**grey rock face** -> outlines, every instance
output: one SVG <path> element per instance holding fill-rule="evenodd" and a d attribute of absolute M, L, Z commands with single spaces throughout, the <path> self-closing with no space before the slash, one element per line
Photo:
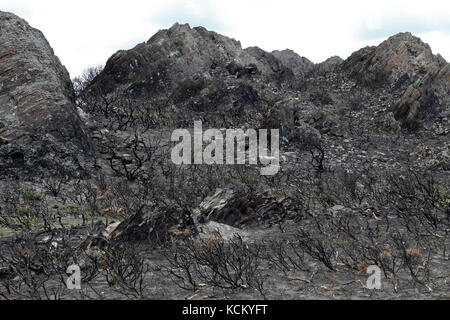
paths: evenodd
<path fill-rule="evenodd" d="M 423 122 L 429 120 L 434 120 L 441 112 L 448 116 L 450 108 L 450 65 L 446 64 L 439 72 L 435 73 L 431 72 L 408 87 L 402 97 L 394 104 L 393 109 L 395 118 L 401 122 L 403 126 L 410 129 L 414 129 Z"/>
<path fill-rule="evenodd" d="M 277 59 L 274 55 L 267 52 L 257 47 L 251 47 L 244 50 L 243 57 L 245 57 L 245 53 L 251 55 L 247 58 L 250 63 L 252 57 L 256 60 L 255 64 L 257 68 L 261 73 L 267 82 L 268 81 L 273 82 L 280 86 L 285 82 L 290 82 L 294 81 L 294 73 L 292 69 L 283 64 L 281 60 Z"/>
<path fill-rule="evenodd" d="M 229 239 L 237 235 L 248 238 L 243 228 L 259 225 L 265 222 L 273 223 L 279 219 L 280 215 L 284 215 L 289 205 L 286 198 L 279 198 L 265 194 L 241 192 L 230 189 L 217 189 L 214 193 L 204 199 L 197 208 L 190 210 L 186 209 L 182 212 L 176 210 L 163 213 L 156 213 L 146 209 L 140 210 L 122 222 L 117 224 L 111 225 L 100 234 L 96 241 L 111 241 L 116 244 L 125 241 L 137 241 L 150 240 L 153 244 L 158 244 L 189 236 L 198 236 L 202 238 L 213 236 L 218 232 L 225 238 Z"/>
<path fill-rule="evenodd" d="M 258 118 L 258 122 L 250 121 L 253 126 L 263 125 L 268 128 L 280 128 L 283 140 L 288 142 L 294 135 L 294 115 L 302 106 L 290 103 L 291 92 L 301 92 L 306 83 L 311 87 L 308 91 L 309 101 L 322 107 L 340 100 L 340 90 L 350 91 L 359 84 L 367 90 L 382 85 L 389 93 L 389 98 L 380 108 L 389 108 L 395 118 L 385 119 L 390 130 L 398 131 L 397 124 L 412 127 L 422 120 L 432 118 L 448 104 L 448 81 L 444 68 L 447 64 L 441 56 L 433 55 L 429 46 L 409 33 L 400 33 L 391 37 L 376 47 L 366 47 L 354 53 L 345 61 L 336 56 L 316 65 L 290 50 L 276 51 L 269 53 L 257 47 L 242 49 L 240 42 L 200 27 L 192 28 L 188 25 L 175 24 L 169 30 L 161 30 L 147 41 L 130 50 L 118 52 L 109 59 L 103 71 L 91 82 L 86 91 L 93 93 L 100 91 L 102 95 L 129 93 L 133 99 L 150 102 L 171 113 L 192 115 L 216 125 L 215 119 L 221 125 L 246 126 L 251 118 Z M 323 134 L 330 128 L 322 128 L 319 133 Z M 325 88 L 332 83 L 332 91 Z"/>
<path fill-rule="evenodd" d="M 311 69 L 318 73 L 323 74 L 327 73 L 328 72 L 336 70 L 338 66 L 342 64 L 344 60 L 338 56 L 334 56 L 329 58 L 323 62 L 317 64 Z"/>
<path fill-rule="evenodd" d="M 131 50 L 118 52 L 109 59 L 103 71 L 93 84 L 94 88 L 99 83 L 108 91 L 113 91 L 117 86 L 128 87 L 134 84 L 140 83 L 149 90 L 156 90 L 171 87 L 180 80 L 195 75 L 200 76 L 208 72 L 215 63 L 215 59 L 225 62 L 229 61 L 241 51 L 239 42 L 225 37 L 200 27 L 193 29 L 188 25 L 175 24 L 171 29 L 158 31 L 147 43 L 141 43 Z"/>
<path fill-rule="evenodd" d="M 272 52 L 272 55 L 276 57 L 285 66 L 293 71 L 296 76 L 299 76 L 313 69 L 315 64 L 306 58 L 299 55 L 290 49 L 280 51 L 276 50 Z"/>
<path fill-rule="evenodd" d="M 376 47 L 366 47 L 354 53 L 342 63 L 342 69 L 359 82 L 369 87 L 375 87 L 381 85 L 388 86 L 390 90 L 397 91 L 402 96 L 392 106 L 391 110 L 396 120 L 404 127 L 411 129 L 416 129 L 424 122 L 433 120 L 443 111 L 449 108 L 449 72 L 448 63 L 439 55 L 433 55 L 430 47 L 418 38 L 409 33 L 400 33 L 389 38 Z"/>
<path fill-rule="evenodd" d="M 192 96 L 213 84 L 215 80 L 222 82 L 227 75 L 232 75 L 238 78 L 246 78 L 250 77 L 276 83 L 288 82 L 294 78 L 293 72 L 271 54 L 257 48 L 242 49 L 240 42 L 200 27 L 191 28 L 188 24 L 181 25 L 177 23 L 167 30 L 161 30 L 147 41 L 128 51 L 119 51 L 109 59 L 103 71 L 90 85 L 90 90 L 100 89 L 107 93 L 118 90 L 126 90 L 139 96 L 158 96 L 184 86 L 190 88 L 189 96 Z"/>
<path fill-rule="evenodd" d="M 438 72 L 446 63 L 442 57 L 433 55 L 429 45 L 424 43 L 418 38 L 409 33 L 399 33 L 389 38 L 376 47 L 366 47 L 355 52 L 347 59 L 343 62 L 342 67 L 349 75 L 363 83 L 371 86 L 382 83 L 400 86 L 404 83 L 410 83 L 422 78 L 427 74 L 433 74 Z"/>
<path fill-rule="evenodd" d="M 7 145 L 2 148 L 2 153 L 5 157 L 6 166 L 16 165 L 29 167 L 35 169 L 39 167 L 51 169 L 52 163 L 59 162 L 56 158 L 61 157 L 67 160 L 75 153 L 83 154 L 90 150 L 90 145 L 73 102 L 73 90 L 68 72 L 55 55 L 49 44 L 41 32 L 29 26 L 27 22 L 10 13 L 0 12 L 0 135 L 2 141 L 8 141 Z"/>
<path fill-rule="evenodd" d="M 256 193 L 242 193 L 229 189 L 217 189 L 215 193 L 204 200 L 197 208 L 193 210 L 193 219 L 201 229 L 203 224 L 207 224 L 212 221 L 237 228 L 243 228 L 257 225 L 263 221 L 276 220 L 278 215 L 284 210 L 283 206 L 286 199 L 277 199 L 273 196 Z"/>
<path fill-rule="evenodd" d="M 133 99 L 160 105 L 160 109 L 176 115 L 196 116 L 211 126 L 227 126 L 242 127 L 248 124 L 247 120 L 263 114 L 266 109 L 281 98 L 280 92 L 296 87 L 300 82 L 293 71 L 272 54 L 256 47 L 243 49 L 238 41 L 218 34 L 201 27 L 192 28 L 188 25 L 175 24 L 169 30 L 161 30 L 147 41 L 128 51 L 120 51 L 109 59 L 103 71 L 93 80 L 84 93 L 94 96 L 103 95 L 112 96 L 131 95 Z M 289 125 L 277 122 L 275 128 L 285 128 Z M 252 126 L 259 126 L 253 122 Z"/>

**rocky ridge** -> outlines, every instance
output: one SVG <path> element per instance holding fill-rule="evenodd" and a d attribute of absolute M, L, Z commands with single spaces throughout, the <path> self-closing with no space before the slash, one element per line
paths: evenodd
<path fill-rule="evenodd" d="M 412 82 L 423 77 L 427 74 L 435 74 L 447 64 L 445 60 L 439 55 L 433 55 L 431 49 L 428 44 L 423 43 L 419 38 L 414 36 L 410 32 L 396 34 L 375 47 L 366 47 L 355 52 L 343 62 L 343 68 L 352 77 L 363 83 L 369 84 L 373 85 L 377 83 L 388 83 L 394 86 L 400 86 L 404 83 Z"/>
<path fill-rule="evenodd" d="M 391 107 L 396 119 L 406 128 L 415 129 L 426 121 L 435 120 L 442 111 L 448 110 L 448 98 L 449 94 L 448 83 L 448 63 L 439 54 L 434 56 L 429 45 L 407 32 L 394 35 L 376 47 L 366 47 L 352 54 L 347 60 L 342 63 L 342 69 L 359 82 L 367 86 L 374 86 L 387 85 L 393 92 L 398 91 L 402 96 Z"/>
<path fill-rule="evenodd" d="M 289 68 L 293 71 L 296 76 L 300 76 L 314 68 L 315 64 L 308 59 L 299 55 L 290 49 L 286 49 L 281 51 L 275 50 L 270 53 L 283 63 L 283 65 Z"/>
<path fill-rule="evenodd" d="M 10 13 L 0 12 L 0 138 L 0 146 L 4 161 L 1 166 L 3 170 L 12 167 L 26 168 L 43 172 L 47 172 L 59 163 L 66 163 L 69 169 L 80 170 L 77 159 L 90 152 L 90 143 L 81 121 L 76 111 L 72 86 L 68 72 L 55 55 L 49 44 L 41 32 L 29 26 L 27 22 Z"/>
<path fill-rule="evenodd" d="M 190 79 L 195 82 L 203 89 L 217 76 L 218 72 L 224 70 L 233 75 L 243 76 L 251 74 L 259 74 L 268 79 L 280 82 L 282 77 L 282 73 L 292 77 L 292 71 L 286 67 L 269 53 L 264 52 L 257 48 L 242 49 L 240 42 L 200 27 L 192 28 L 187 24 L 177 24 L 166 30 L 161 30 L 145 43 L 141 43 L 131 50 L 118 52 L 109 59 L 102 73 L 90 85 L 91 90 L 100 87 L 108 93 L 116 89 L 129 90 L 137 94 L 156 95 L 161 94 L 161 90 L 175 89 L 184 80 Z"/>

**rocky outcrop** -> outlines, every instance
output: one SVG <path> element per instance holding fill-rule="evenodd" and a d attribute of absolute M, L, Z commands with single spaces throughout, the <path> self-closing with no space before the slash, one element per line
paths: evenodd
<path fill-rule="evenodd" d="M 29 26 L 27 22 L 10 13 L 0 12 L 0 127 L 1 168 L 24 167 L 36 170 L 50 171 L 56 164 L 65 165 L 90 151 L 90 145 L 75 107 L 72 84 L 68 72 L 55 55 L 49 44 L 41 32 Z M 69 165 L 69 170 L 80 169 Z"/>
<path fill-rule="evenodd" d="M 428 44 L 424 43 L 418 38 L 409 33 L 400 33 L 389 38 L 376 47 L 366 47 L 352 54 L 341 66 L 344 71 L 361 84 L 371 88 L 382 86 L 389 88 L 397 97 L 390 109 L 396 119 L 387 119 L 391 124 L 397 121 L 404 127 L 410 129 L 416 129 L 425 122 L 434 120 L 443 111 L 449 107 L 449 71 L 447 62 L 439 54 L 434 56 Z"/>
<path fill-rule="evenodd" d="M 332 71 L 336 70 L 343 62 L 344 60 L 338 56 L 333 56 L 322 62 L 317 64 L 312 68 L 313 72 L 320 74 L 325 74 Z"/>
<path fill-rule="evenodd" d="M 430 73 L 421 79 L 410 85 L 401 98 L 394 104 L 393 109 L 395 118 L 402 123 L 403 126 L 409 129 L 415 129 L 423 123 L 435 119 L 440 113 L 444 113 L 445 117 L 449 115 L 450 107 L 450 65 L 446 64 L 438 73 Z M 448 128 L 448 119 L 447 126 Z"/>
<path fill-rule="evenodd" d="M 266 223 L 275 224 L 283 217 L 296 214 L 290 206 L 290 200 L 286 197 L 278 197 L 260 193 L 240 192 L 229 189 L 217 189 L 214 193 L 204 199 L 197 208 L 192 209 L 174 210 L 170 209 L 163 212 L 156 212 L 143 207 L 139 209 L 136 213 L 120 223 L 115 223 L 110 225 L 96 234 L 93 239 L 88 239 L 87 243 L 103 243 L 108 242 L 117 243 L 147 241 L 156 245 L 172 241 L 181 240 L 190 237 L 206 237 L 211 236 L 219 232 L 222 236 L 230 238 L 237 234 L 246 237 L 244 229 Z"/>
<path fill-rule="evenodd" d="M 88 90 L 100 90 L 105 93 L 116 91 L 126 91 L 138 97 L 171 96 L 175 103 L 183 102 L 195 96 L 201 91 L 207 95 L 213 95 L 222 98 L 229 94 L 223 89 L 229 87 L 231 92 L 251 79 L 252 83 L 269 82 L 278 87 L 284 84 L 290 85 L 294 78 L 294 73 L 272 54 L 255 47 L 242 49 L 240 42 L 200 27 L 191 28 L 188 24 L 176 24 L 167 30 L 161 30 L 147 41 L 128 51 L 119 51 L 108 60 L 104 69 L 96 79 L 89 86 Z"/>
<path fill-rule="evenodd" d="M 281 51 L 276 50 L 271 52 L 273 56 L 277 58 L 284 66 L 292 70 L 296 76 L 300 76 L 313 69 L 315 64 L 308 59 L 299 55 L 290 49 L 286 49 Z"/>
<path fill-rule="evenodd" d="M 281 216 L 286 215 L 287 205 L 287 198 L 278 198 L 271 196 L 258 193 L 242 193 L 229 189 L 217 189 L 215 193 L 204 200 L 197 208 L 193 210 L 193 219 L 198 225 L 207 223 L 212 221 L 225 224 L 237 228 L 243 228 L 257 225 L 265 222 L 276 223 Z"/>
<path fill-rule="evenodd" d="M 344 61 L 342 65 L 343 69 L 352 77 L 366 85 L 372 86 L 382 84 L 389 84 L 393 86 L 399 87 L 405 84 L 407 85 L 423 77 L 428 74 L 435 74 L 445 65 L 445 61 L 441 56 L 433 54 L 428 44 L 423 43 L 420 39 L 407 32 L 394 35 L 383 42 L 378 46 L 366 47 L 357 51 Z"/>
<path fill-rule="evenodd" d="M 252 121 L 264 117 L 265 111 L 282 98 L 280 92 L 297 88 L 301 81 L 295 71 L 290 68 L 294 65 L 286 64 L 286 59 L 279 59 L 275 55 L 256 47 L 242 49 L 240 42 L 200 27 L 191 28 L 188 24 L 181 25 L 177 23 L 167 30 L 161 30 L 148 40 L 127 51 L 119 51 L 108 60 L 104 69 L 90 84 L 85 91 L 86 94 L 112 96 L 123 95 L 132 96 L 133 100 L 145 103 L 149 101 L 165 113 L 169 113 L 175 117 L 182 117 L 186 123 L 192 122 L 192 118 L 201 119 L 206 126 L 221 127 L 225 126 L 242 127 L 247 126 L 260 127 L 261 121 Z M 274 121 L 275 128 L 285 128 L 289 125 Z"/>
<path fill-rule="evenodd" d="M 257 47 L 249 47 L 244 50 L 244 54 L 241 56 L 240 60 L 244 62 L 244 66 L 250 64 L 253 62 L 259 72 L 262 76 L 264 80 L 274 83 L 278 86 L 284 85 L 285 83 L 288 87 L 290 83 L 294 81 L 294 71 L 285 65 L 281 60 L 277 59 L 274 55 L 263 50 Z M 245 55 L 248 54 L 249 56 Z"/>
<path fill-rule="evenodd" d="M 410 128 L 424 119 L 430 119 L 446 105 L 444 99 L 448 96 L 445 71 L 446 62 L 441 56 L 433 54 L 429 46 L 410 33 L 398 33 L 375 47 L 366 47 L 354 53 L 345 61 L 336 55 L 317 65 L 290 50 L 268 52 L 256 47 L 242 49 L 240 42 L 200 27 L 192 28 L 187 24 L 181 25 L 177 23 L 169 29 L 161 30 L 147 41 L 130 50 L 117 52 L 108 61 L 104 69 L 87 87 L 86 92 L 103 95 L 126 94 L 138 101 L 158 106 L 158 110 L 185 116 L 182 121 L 189 122 L 194 117 L 214 126 L 227 126 L 280 128 L 282 141 L 287 144 L 295 137 L 294 118 L 300 107 L 299 103 L 293 103 L 293 92 L 305 91 L 305 86 L 309 86 L 308 101 L 321 106 L 331 105 L 340 98 L 340 91 L 351 91 L 358 83 L 368 91 L 383 85 L 389 92 L 389 98 L 381 108 L 390 108 L 386 126 L 396 131 L 399 123 Z M 394 103 L 407 90 L 404 97 Z M 332 83 L 332 89 L 324 88 Z"/>
<path fill-rule="evenodd" d="M 101 87 L 104 91 L 109 92 L 118 88 L 143 91 L 138 93 L 156 94 L 160 91 L 165 91 L 171 89 L 181 80 L 196 76 L 208 78 L 208 74 L 218 63 L 225 64 L 231 62 L 233 58 L 237 58 L 242 50 L 238 41 L 220 35 L 200 27 L 191 29 L 189 25 L 175 24 L 171 29 L 159 31 L 145 43 L 141 43 L 131 50 L 117 52 L 108 60 L 104 69 L 91 85 L 91 89 Z"/>
<path fill-rule="evenodd" d="M 149 241 L 155 244 L 161 244 L 173 240 L 179 236 L 187 236 L 194 235 L 197 231 L 194 224 L 190 219 L 190 214 L 188 211 L 184 212 L 179 212 L 175 210 L 168 212 L 154 212 L 147 208 L 141 208 L 133 215 L 119 224 L 113 227 L 109 232 L 105 229 L 106 234 L 102 234 L 102 238 L 116 242 L 121 242 Z"/>

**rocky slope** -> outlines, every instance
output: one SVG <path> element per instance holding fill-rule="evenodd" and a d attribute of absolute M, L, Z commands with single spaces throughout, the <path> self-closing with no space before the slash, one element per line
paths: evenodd
<path fill-rule="evenodd" d="M 410 33 L 399 33 L 389 38 L 376 47 L 366 47 L 352 54 L 343 64 L 343 68 L 353 77 L 363 83 L 372 84 L 377 83 L 388 83 L 394 86 L 399 86 L 404 82 L 412 82 L 431 73 L 435 74 L 446 65 L 446 61 L 439 55 L 433 55 L 431 49 L 428 44 L 423 43 L 419 38 L 414 36 Z"/>
<path fill-rule="evenodd" d="M 218 34 L 200 27 L 192 28 L 187 24 L 176 24 L 167 30 L 161 30 L 145 43 L 141 43 L 131 50 L 118 52 L 109 59 L 103 71 L 98 78 L 93 81 L 91 89 L 100 87 L 108 93 L 119 88 L 137 92 L 141 94 L 156 95 L 161 94 L 161 90 L 168 90 L 176 88 L 182 82 L 189 79 L 199 82 L 199 87 L 207 87 L 223 70 L 228 74 L 242 76 L 259 75 L 266 80 L 281 83 L 287 78 L 292 78 L 293 71 L 287 67 L 272 55 L 257 48 L 242 49 L 239 41 Z"/>
<path fill-rule="evenodd" d="M 55 164 L 68 164 L 69 170 L 80 168 L 68 163 L 74 162 L 90 150 L 90 143 L 75 108 L 72 84 L 67 71 L 55 55 L 49 44 L 41 32 L 29 26 L 27 22 L 10 13 L 0 12 L 0 146 L 3 157 L 0 167 L 4 170 L 10 167 L 28 168 L 37 171 L 46 172 L 54 168 Z"/>
<path fill-rule="evenodd" d="M 175 24 L 172 28 L 160 31 L 147 42 L 127 51 L 120 51 L 109 59 L 104 70 L 90 83 L 86 91 L 95 95 L 97 91 L 107 96 L 124 94 L 140 102 L 147 101 L 157 104 L 155 97 L 163 98 L 162 107 L 178 114 L 190 114 L 194 119 L 204 119 L 221 111 L 226 116 L 235 115 L 245 121 L 237 124 L 260 126 L 266 128 L 280 128 L 282 135 L 281 144 L 284 150 L 315 152 L 325 149 L 329 150 L 329 165 L 350 170 L 369 165 L 384 170 L 403 167 L 406 154 L 413 154 L 416 141 L 404 142 L 402 150 L 387 142 L 402 131 L 401 126 L 417 129 L 423 119 L 427 119 L 439 126 L 429 132 L 433 140 L 449 126 L 441 121 L 448 107 L 448 64 L 439 56 L 432 55 L 430 47 L 408 33 L 395 35 L 378 46 L 359 50 L 344 61 L 338 57 L 332 57 L 317 65 L 289 50 L 268 53 L 256 47 L 242 49 L 238 42 L 202 28 L 191 28 L 187 25 Z M 145 233 L 155 223 L 150 216 L 138 213 L 123 224 L 118 230 L 129 238 Z M 256 205 L 249 217 L 235 218 L 248 209 L 219 211 L 214 221 L 235 227 L 245 218 L 261 217 Z M 446 165 L 445 145 L 433 164 Z M 417 159 L 421 166 L 428 166 L 432 163 Z M 247 201 L 238 198 L 230 207 Z M 237 112 L 242 108 L 251 109 L 247 114 Z M 237 123 L 228 122 L 219 125 L 233 126 Z"/>
<path fill-rule="evenodd" d="M 425 123 L 436 120 L 440 115 L 443 119 L 448 111 L 449 105 L 448 101 L 449 91 L 448 63 L 439 55 L 434 55 L 429 45 L 424 43 L 418 38 L 409 33 L 400 33 L 391 37 L 376 47 L 366 47 L 354 53 L 342 63 L 341 68 L 344 72 L 364 86 L 371 88 L 383 87 L 388 89 L 393 95 L 401 95 L 391 106 L 390 110 L 394 113 L 395 119 L 408 129 L 416 129 Z"/>
<path fill-rule="evenodd" d="M 221 111 L 226 116 L 234 115 L 245 120 L 237 125 L 254 125 L 266 128 L 280 128 L 282 136 L 281 146 L 286 150 L 309 151 L 329 149 L 331 166 L 343 166 L 350 169 L 368 164 L 385 169 L 402 167 L 403 163 L 396 161 L 404 157 L 405 151 L 395 151 L 393 146 L 367 142 L 381 136 L 393 137 L 392 133 L 399 134 L 402 125 L 408 129 L 418 129 L 426 120 L 436 125 L 429 133 L 435 139 L 436 135 L 445 134 L 449 126 L 445 115 L 449 108 L 448 75 L 448 65 L 442 57 L 433 55 L 429 46 L 409 33 L 396 34 L 376 47 L 364 48 L 354 53 L 344 61 L 338 57 L 332 57 L 316 65 L 290 50 L 266 52 L 256 47 L 242 49 L 239 42 L 202 28 L 191 28 L 187 25 L 175 24 L 172 28 L 160 31 L 147 42 L 127 51 L 120 51 L 109 59 L 104 70 L 85 89 L 95 95 L 97 91 L 108 96 L 126 93 L 139 101 L 148 100 L 155 104 L 154 96 L 166 99 L 163 108 L 204 119 Z M 148 226 L 138 214 L 128 222 L 137 221 L 145 231 Z M 446 156 L 439 156 L 438 164 L 446 163 Z M 384 157 L 386 152 L 392 152 L 392 161 Z M 215 222 L 222 222 L 235 217 L 222 217 Z M 238 112 L 242 108 L 252 111 L 246 114 Z M 132 235 L 137 233 L 134 227 L 127 231 Z M 229 122 L 220 125 L 233 126 L 237 123 Z M 404 144 L 406 150 L 415 146 Z M 356 155 L 350 162 L 349 153 Z"/>
<path fill-rule="evenodd" d="M 175 24 L 172 28 L 160 31 L 147 42 L 127 51 L 120 51 L 109 59 L 103 72 L 89 85 L 88 92 L 100 91 L 105 94 L 127 92 L 135 98 L 159 100 L 160 105 L 176 107 L 172 110 L 188 110 L 212 117 L 225 113 L 232 119 L 227 122 L 242 125 L 246 124 L 240 120 L 260 114 L 261 125 L 276 125 L 293 130 L 293 121 L 287 121 L 285 116 L 278 114 L 289 112 L 287 118 L 291 120 L 301 107 L 292 105 L 292 101 L 298 98 L 308 85 L 313 93 L 308 96 L 314 104 L 325 102 L 338 103 L 323 96 L 335 85 L 331 79 L 337 79 L 352 86 L 351 95 L 358 90 L 372 90 L 376 95 L 382 92 L 388 102 L 386 116 L 391 117 L 387 112 L 392 112 L 396 121 L 405 128 L 413 129 L 421 126 L 424 120 L 437 120 L 448 107 L 448 77 L 446 71 L 447 62 L 440 55 L 433 55 L 429 46 L 409 33 L 401 33 L 391 37 L 376 47 L 366 47 L 354 53 L 344 61 L 338 57 L 333 57 L 322 63 L 316 65 L 290 50 L 266 52 L 256 47 L 242 49 L 239 42 L 200 27 L 192 28 L 187 25 Z M 349 99 L 334 99 L 347 104 Z M 322 81 L 320 77 L 328 80 Z"/>
<path fill-rule="evenodd" d="M 262 112 L 273 103 L 276 92 L 298 87 L 300 73 L 311 66 L 307 61 L 300 61 L 296 66 L 289 64 L 293 57 L 291 53 L 288 58 L 279 59 L 274 55 L 255 47 L 243 49 L 239 42 L 200 27 L 192 28 L 188 25 L 176 24 L 167 30 L 161 30 L 147 41 L 128 51 L 120 51 L 109 59 L 103 71 L 92 82 L 86 91 L 95 94 L 100 92 L 109 96 L 120 95 L 124 93 L 147 104 L 150 100 L 153 105 L 159 105 L 160 109 L 177 117 L 196 113 L 212 126 L 223 126 L 227 123 L 243 126 L 248 118 L 254 118 L 255 112 Z M 218 125 L 217 121 L 224 123 Z M 285 51 L 282 56 L 287 56 Z"/>
<path fill-rule="evenodd" d="M 414 83 L 409 86 L 401 98 L 394 104 L 393 108 L 396 119 L 400 120 L 404 126 L 409 128 L 414 129 L 422 123 L 429 123 L 435 120 L 441 121 L 443 127 L 449 128 L 450 124 L 449 120 L 450 110 L 450 67 L 447 63 L 442 69 L 429 71 L 423 78 L 417 79 Z"/>
<path fill-rule="evenodd" d="M 266 52 L 256 47 L 243 49 L 239 42 L 203 28 L 177 24 L 167 30 L 161 30 L 148 41 L 112 56 L 98 75 L 94 68 L 77 89 L 78 118 L 68 75 L 41 34 L 11 14 L 0 13 L 0 163 L 0 299 L 48 298 L 47 287 L 61 298 L 176 298 L 185 299 L 232 297 L 250 299 L 262 296 L 269 299 L 328 298 L 448 298 L 450 145 L 448 137 L 449 65 L 411 34 L 396 34 L 379 46 L 359 50 L 345 61 L 335 56 L 316 66 L 290 50 Z M 170 137 L 175 128 L 192 128 L 194 120 L 202 120 L 205 128 L 281 128 L 280 170 L 275 176 L 262 177 L 258 165 L 173 165 Z M 61 277 L 66 278 L 67 265 L 79 264 L 83 277 L 83 292 L 67 291 Z M 368 264 L 383 266 L 383 291 L 373 291 L 364 286 Z M 30 173 L 59 173 L 60 177 L 44 177 Z M 237 268 L 242 271 L 234 280 L 228 271 Z M 89 137 L 92 141 L 92 158 L 82 159 L 91 150 Z"/>

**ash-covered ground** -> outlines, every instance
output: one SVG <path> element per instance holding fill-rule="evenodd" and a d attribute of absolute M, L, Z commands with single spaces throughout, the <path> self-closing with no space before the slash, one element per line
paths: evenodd
<path fill-rule="evenodd" d="M 176 24 L 132 49 L 115 53 L 102 68 L 93 68 L 72 81 L 41 33 L 14 15 L 0 12 L 1 31 L 0 61 L 0 299 L 450 299 L 450 261 L 449 65 L 440 55 L 433 55 L 429 46 L 409 33 L 396 34 L 376 47 L 364 47 L 344 61 L 337 56 L 317 65 L 289 50 L 268 53 L 256 47 L 242 49 L 239 42 L 202 28 Z M 279 129 L 279 171 L 273 175 L 261 175 L 261 165 L 174 164 L 171 155 L 176 142 L 171 141 L 173 130 L 185 128 L 192 135 L 195 121 L 201 121 L 204 129 Z M 68 290 L 68 266 L 80 267 L 81 290 Z M 373 289 L 368 280 L 373 266 L 380 272 L 381 289 Z M 13 41 L 20 34 L 24 42 Z"/>

